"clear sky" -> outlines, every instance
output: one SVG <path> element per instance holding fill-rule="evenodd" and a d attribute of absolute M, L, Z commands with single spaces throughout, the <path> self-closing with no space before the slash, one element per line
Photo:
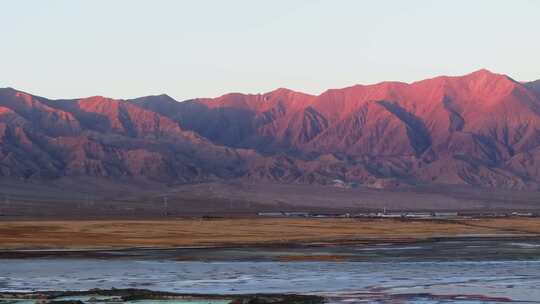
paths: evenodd
<path fill-rule="evenodd" d="M 166 93 L 179 100 L 197 97 L 213 97 L 228 92 L 260 93 L 281 87 L 317 94 L 327 89 L 348 86 L 359 83 L 366 84 L 387 80 L 412 81 L 443 74 L 458 75 L 482 68 L 506 74 L 518 80 L 540 79 L 540 1 L 524 0 L 380 1 L 342 0 L 312 1 L 292 0 L 210 0 L 174 1 L 97 0 L 77 1 L 17 0 L 0 2 L 0 87 L 8 86 L 51 98 L 69 98 L 100 95 L 118 98 L 129 98 L 154 94 Z"/>

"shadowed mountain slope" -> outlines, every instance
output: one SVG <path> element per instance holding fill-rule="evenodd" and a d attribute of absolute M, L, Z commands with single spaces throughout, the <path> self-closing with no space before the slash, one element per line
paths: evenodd
<path fill-rule="evenodd" d="M 219 178 L 227 178 L 236 177 L 239 173 L 237 167 L 241 167 L 239 151 L 215 145 L 193 132 L 184 130 L 174 121 L 157 113 L 140 108 L 129 102 L 99 97 L 95 97 L 73 100 L 50 100 L 10 89 L 0 89 L 0 140 L 2 144 L 0 152 L 0 175 L 23 179 L 34 178 L 59 178 L 65 176 L 88 176 L 118 178 L 137 178 L 173 182 L 178 181 L 189 182 Z"/>

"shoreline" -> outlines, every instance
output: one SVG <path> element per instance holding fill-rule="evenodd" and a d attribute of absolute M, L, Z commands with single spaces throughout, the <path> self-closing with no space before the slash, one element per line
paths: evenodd
<path fill-rule="evenodd" d="M 72 291 L 44 291 L 22 292 L 0 292 L 0 303 L 4 300 L 14 300 L 15 304 L 18 300 L 35 300 L 39 303 L 48 304 L 72 304 L 95 303 L 108 303 L 113 302 L 120 303 L 136 301 L 153 300 L 159 300 L 164 302 L 171 301 L 171 303 L 181 300 L 210 301 L 220 300 L 230 304 L 242 304 L 246 303 L 269 304 L 319 304 L 325 302 L 325 297 L 315 295 L 256 293 L 258 294 L 208 294 L 178 293 L 162 291 L 155 291 L 143 289 L 90 289 L 92 290 Z"/>
<path fill-rule="evenodd" d="M 230 304 L 244 304 L 248 303 L 265 304 L 312 304 L 335 303 L 347 303 L 352 300 L 391 301 L 432 300 L 449 301 L 454 300 L 465 301 L 508 302 L 515 302 L 507 297 L 476 294 L 436 294 L 424 292 L 420 293 L 396 293 L 374 292 L 361 292 L 336 294 L 328 293 L 309 293 L 305 294 L 289 293 L 220 294 L 188 293 L 179 293 L 163 291 L 142 289 L 90 289 L 92 290 L 64 291 L 0 292 L 0 302 L 5 301 L 11 304 L 24 301 L 33 300 L 37 303 L 48 304 L 75 304 L 98 303 L 128 303 L 148 301 L 159 301 L 165 303 L 179 303 L 192 301 L 209 303 Z"/>
<path fill-rule="evenodd" d="M 210 246 L 150 247 L 102 248 L 32 249 L 0 249 L 0 260 L 9 260 L 49 258 L 64 259 L 89 259 L 112 260 L 126 259 L 143 260 L 163 260 L 185 262 L 227 262 L 244 261 L 253 262 L 262 261 L 285 262 L 348 262 L 402 260 L 414 257 L 415 255 L 407 256 L 413 251 L 423 252 L 424 257 L 419 261 L 447 261 L 464 259 L 469 260 L 481 260 L 490 258 L 496 261 L 510 257 L 520 260 L 537 260 L 540 252 L 540 235 L 469 235 L 467 236 L 437 236 L 426 238 L 397 238 L 344 240 L 321 243 L 277 243 Z M 516 252 L 507 256 L 489 250 L 502 248 L 514 244 Z M 465 251 L 469 245 L 473 248 L 460 255 L 450 255 L 444 251 L 463 247 Z M 484 251 L 474 248 L 484 246 Z"/>
<path fill-rule="evenodd" d="M 468 235 L 438 235 L 427 237 L 382 237 L 346 239 L 322 240 L 316 240 L 304 242 L 300 241 L 296 242 L 270 242 L 235 244 L 229 244 L 225 243 L 202 246 L 173 246 L 167 247 L 163 246 L 121 247 L 91 247 L 69 248 L 41 248 L 37 247 L 31 248 L 0 248 L 0 254 L 5 252 L 24 253 L 48 253 L 95 252 L 106 251 L 111 252 L 134 251 L 157 251 L 180 250 L 204 250 L 223 249 L 246 248 L 309 248 L 351 245 L 379 245 L 383 244 L 392 245 L 415 244 L 443 241 L 491 240 L 506 239 L 529 239 L 540 238 L 540 234 L 472 234 Z"/>

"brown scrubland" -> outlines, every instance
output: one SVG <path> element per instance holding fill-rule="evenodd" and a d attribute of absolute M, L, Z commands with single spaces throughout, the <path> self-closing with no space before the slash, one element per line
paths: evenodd
<path fill-rule="evenodd" d="M 324 243 L 328 244 L 399 241 L 415 241 L 440 237 L 520 235 L 540 235 L 540 219 L 536 218 L 467 219 L 453 220 L 407 220 L 385 219 L 293 219 L 277 218 L 257 219 L 195 219 L 149 220 L 43 221 L 8 221 L 0 222 L 0 249 L 82 249 L 152 247 L 160 248 L 194 246 L 280 245 L 287 244 L 305 244 Z"/>

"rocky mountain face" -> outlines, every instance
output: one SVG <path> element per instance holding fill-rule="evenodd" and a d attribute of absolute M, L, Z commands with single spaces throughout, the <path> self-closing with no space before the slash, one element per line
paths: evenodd
<path fill-rule="evenodd" d="M 178 123 L 162 115 L 144 109 L 130 102 L 97 97 L 74 100 L 50 100 L 34 96 L 11 89 L 1 89 L 0 94 L 0 175 L 24 179 L 33 178 L 53 178 L 78 175 L 117 178 L 133 178 L 150 179 L 162 182 L 189 182 L 220 178 L 230 178 L 238 176 L 243 173 L 241 151 L 215 145 L 191 131 L 182 129 Z"/>
<path fill-rule="evenodd" d="M 316 97 L 282 88 L 265 94 L 249 95 L 234 93 L 211 99 L 198 99 L 178 102 L 166 95 L 144 97 L 133 100 L 115 100 L 99 97 L 70 100 L 50 100 L 11 89 L 0 89 L 0 176 L 24 179 L 56 178 L 81 175 L 119 179 L 140 179 L 167 183 L 190 182 L 236 178 L 282 182 L 328 184 L 347 187 L 358 184 L 379 188 L 421 184 L 460 184 L 517 189 L 540 189 L 540 82 L 520 83 L 504 75 L 481 70 L 461 77 L 438 77 L 413 83 L 388 82 L 329 90 Z"/>

